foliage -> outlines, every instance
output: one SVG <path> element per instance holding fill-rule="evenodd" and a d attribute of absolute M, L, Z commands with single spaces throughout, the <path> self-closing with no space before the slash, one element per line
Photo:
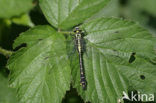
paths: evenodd
<path fill-rule="evenodd" d="M 11 71 L 12 72 L 11 77 L 11 87 L 16 87 L 19 89 L 18 92 L 18 96 L 20 100 L 20 102 L 35 103 L 57 103 L 61 102 L 62 98 L 65 94 L 65 90 L 69 90 L 70 84 L 70 72 L 69 61 L 68 61 L 65 49 L 64 39 L 63 35 L 61 35 L 55 31 L 55 30 L 48 26 L 38 26 L 22 34 L 16 40 L 14 44 L 14 48 L 18 46 L 23 43 L 27 43 L 27 48 L 23 48 L 17 51 L 9 60 L 8 64 Z"/>
<path fill-rule="evenodd" d="M 1 63 L 1 70 L 5 70 L 4 67 L 6 63 L 10 73 L 10 87 L 17 89 L 17 96 L 20 103 L 59 103 L 64 102 L 66 91 L 74 90 L 70 88 L 75 88 L 78 93 L 85 102 L 98 103 L 115 103 L 119 100 L 122 100 L 123 91 L 127 93 L 131 90 L 136 90 L 142 93 L 153 94 L 156 90 L 156 68 L 156 57 L 155 53 L 156 41 L 155 37 L 137 23 L 131 21 L 109 16 L 123 17 L 138 21 L 141 24 L 150 30 L 155 31 L 153 29 L 156 24 L 150 24 L 150 16 L 155 17 L 155 11 L 154 0 L 127 0 L 126 1 L 112 0 L 109 4 L 109 0 L 40 0 L 38 5 L 33 9 L 33 5 L 38 1 L 26 0 L 0 0 L 0 8 L 4 8 L 0 12 L 1 23 L 0 24 L 0 44 L 4 47 L 13 50 L 13 53 L 9 59 L 9 60 L 4 59 L 4 63 Z M 74 47 L 74 43 L 72 43 L 72 39 L 73 31 L 75 26 L 79 26 L 85 33 L 84 40 L 85 49 L 83 53 L 83 60 L 87 82 L 87 90 L 84 91 L 80 85 L 80 75 L 78 54 L 76 53 L 70 54 Z M 14 90 L 6 87 L 7 84 L 6 79 L 3 75 L 0 75 L 3 81 L 0 84 L 1 89 L 0 92 L 0 103 L 2 98 L 6 99 L 1 102 L 11 103 L 17 103 L 14 93 Z M 13 49 L 11 47 L 5 47 L 4 40 L 10 41 L 9 37 L 12 33 L 12 37 L 8 46 L 14 41 L 13 45 Z M 35 19 L 35 17 L 40 18 L 41 23 Z M 35 26 L 35 22 L 42 24 Z M 42 16 L 38 16 L 44 14 L 45 18 Z M 44 22 L 46 17 L 47 22 Z M 29 26 L 30 30 L 27 30 Z M 20 31 L 16 29 L 18 27 Z M 7 50 L 5 50 L 7 56 Z M 20 33 L 20 35 L 16 34 Z M 8 97 L 8 99 L 4 98 Z"/>
<path fill-rule="evenodd" d="M 0 73 L 1 82 L 0 83 L 0 103 L 17 103 L 17 101 L 15 91 L 14 89 L 8 88 L 8 79 L 1 74 L 3 73 Z"/>
<path fill-rule="evenodd" d="M 0 10 L 0 18 L 10 18 L 14 16 L 19 16 L 20 14 L 28 12 L 33 6 L 32 1 L 33 0 L 0 0 L 0 8 L 1 6 L 2 10 Z"/>
<path fill-rule="evenodd" d="M 97 12 L 106 5 L 106 3 L 110 0 L 90 0 L 89 2 L 86 0 L 40 0 L 40 5 L 43 12 L 45 16 L 51 25 L 52 25 L 57 28 L 64 29 L 68 29 L 83 22 L 86 19 L 92 15 Z"/>

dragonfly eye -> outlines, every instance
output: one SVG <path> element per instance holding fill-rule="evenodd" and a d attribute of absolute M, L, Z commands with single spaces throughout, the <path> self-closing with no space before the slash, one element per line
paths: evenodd
<path fill-rule="evenodd" d="M 79 27 L 75 27 L 75 28 L 74 32 L 77 33 L 81 33 L 81 29 L 80 31 Z"/>
<path fill-rule="evenodd" d="M 79 27 L 75 27 L 75 30 L 79 30 Z"/>

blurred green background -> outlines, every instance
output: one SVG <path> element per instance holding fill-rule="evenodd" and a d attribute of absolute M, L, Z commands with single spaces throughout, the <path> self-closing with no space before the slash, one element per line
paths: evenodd
<path fill-rule="evenodd" d="M 48 23 L 41 11 L 39 6 L 38 4 L 38 0 L 0 0 L 0 47 L 8 50 L 12 50 L 13 52 L 12 46 L 13 42 L 18 35 L 22 32 L 23 32 L 36 25 L 43 25 L 48 24 Z M 145 28 L 149 30 L 152 34 L 156 36 L 156 0 L 111 0 L 111 1 L 106 7 L 96 14 L 90 18 L 88 20 L 93 19 L 99 17 L 105 16 L 106 17 L 119 17 L 124 19 L 128 19 L 137 22 Z M 5 66 L 7 62 L 8 57 L 1 54 L 0 55 L 0 103 L 18 103 L 16 97 L 15 90 L 8 87 L 8 83 L 9 79 L 8 76 L 9 72 Z M 78 95 L 76 91 L 76 90 L 71 87 L 71 90 L 66 93 L 66 95 L 63 100 L 62 103 L 84 103 L 82 99 Z M 133 103 L 128 101 L 125 103 Z M 138 103 L 140 102 L 135 102 Z"/>

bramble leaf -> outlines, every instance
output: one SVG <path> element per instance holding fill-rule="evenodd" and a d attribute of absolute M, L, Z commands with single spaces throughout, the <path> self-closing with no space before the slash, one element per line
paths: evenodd
<path fill-rule="evenodd" d="M 51 25 L 52 25 L 57 28 L 64 29 L 68 29 L 73 27 L 74 26 L 84 22 L 84 20 L 88 19 L 90 17 L 94 14 L 98 12 L 100 10 L 106 5 L 109 0 L 40 0 L 40 6 L 45 16 Z"/>
<path fill-rule="evenodd" d="M 122 10 L 121 14 L 122 12 L 121 16 L 122 14 L 125 18 L 133 20 L 140 23 L 142 25 L 151 31 L 154 32 L 151 27 L 147 27 L 151 25 L 148 24 L 152 21 L 151 20 L 150 18 L 152 17 L 156 17 L 156 11 L 155 13 L 156 5 L 155 7 L 156 1 L 154 0 L 131 0 L 126 4 L 128 5 L 120 10 Z"/>
<path fill-rule="evenodd" d="M 94 15 L 90 18 L 87 20 L 85 21 L 90 21 L 90 20 L 102 17 L 120 17 L 120 10 L 121 8 L 120 7 L 119 0 L 111 0 L 106 6 L 106 7 L 101 10 Z"/>
<path fill-rule="evenodd" d="M 155 13 L 156 8 L 155 3 L 156 5 L 156 1 L 154 0 L 131 0 L 129 4 L 133 6 L 135 8 L 141 9 L 140 10 L 140 12 L 146 12 L 153 15 L 154 16 L 156 16 L 156 11 Z"/>
<path fill-rule="evenodd" d="M 33 4 L 33 0 L 0 0 L 0 10 L 1 8 L 0 13 L 0 18 L 10 18 L 14 16 L 19 16 L 24 13 L 27 13 L 31 8 L 32 10 Z"/>
<path fill-rule="evenodd" d="M 62 99 L 64 96 L 67 90 L 69 90 L 70 84 L 70 71 L 69 62 L 66 54 L 66 47 L 64 41 L 64 36 L 57 32 L 52 28 L 49 26 L 37 26 L 23 33 L 16 39 L 13 47 L 15 48 L 19 46 L 24 43 L 26 44 L 26 47 L 23 47 L 12 55 L 8 63 L 8 68 L 10 69 L 11 73 L 10 78 L 11 78 L 10 82 L 10 86 L 18 89 L 18 97 L 21 103 L 61 103 Z"/>
<path fill-rule="evenodd" d="M 17 100 L 16 96 L 15 95 L 15 89 L 9 88 L 8 85 L 8 79 L 1 74 L 3 73 L 0 73 L 0 81 L 1 79 L 0 84 L 0 103 L 18 103 Z M 2 69 L 1 67 L 0 69 Z"/>
<path fill-rule="evenodd" d="M 24 14 L 19 17 L 16 17 L 11 19 L 13 23 L 26 26 L 33 27 L 34 27 L 34 25 L 30 18 L 31 17 L 27 14 Z"/>
<path fill-rule="evenodd" d="M 154 50 L 154 46 L 156 43 L 155 39 L 149 32 L 142 28 L 137 24 L 133 22 L 125 20 L 114 18 L 99 18 L 84 24 L 80 27 L 88 34 L 84 37 L 86 40 L 86 50 L 84 53 L 83 57 L 85 72 L 87 80 L 87 90 L 83 91 L 81 86 L 79 85 L 80 81 L 80 75 L 78 61 L 71 61 L 71 67 L 73 68 L 72 73 L 72 82 L 73 86 L 77 89 L 79 93 L 85 101 L 89 101 L 93 103 L 116 103 L 120 99 L 122 99 L 123 91 L 126 92 L 132 88 L 142 93 L 149 93 L 153 94 L 156 90 L 156 80 L 152 78 L 156 78 L 156 65 L 152 64 L 151 61 L 156 56 Z"/>

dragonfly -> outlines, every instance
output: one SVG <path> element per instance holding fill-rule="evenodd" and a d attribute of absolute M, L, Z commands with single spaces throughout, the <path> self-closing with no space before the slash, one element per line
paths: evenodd
<path fill-rule="evenodd" d="M 89 69 L 92 68 L 93 70 L 92 72 L 94 72 L 94 70 L 99 69 L 98 67 L 94 66 L 90 66 L 91 63 L 91 65 L 94 64 L 91 62 L 94 62 L 96 64 L 98 64 L 100 61 L 99 57 L 100 58 L 101 56 L 101 62 L 103 62 L 112 61 L 113 59 L 113 63 L 117 63 L 121 64 L 126 61 L 123 60 L 126 60 L 128 64 L 131 61 L 128 61 L 130 55 L 121 54 L 123 53 L 112 48 L 109 49 L 106 44 L 106 49 L 103 43 L 103 38 L 98 40 L 96 38 L 93 40 L 89 37 L 93 36 L 93 34 L 89 34 L 85 32 L 81 29 L 79 27 L 75 27 L 74 31 L 74 35 L 72 35 L 75 39 L 74 38 L 75 43 L 71 43 L 72 47 L 73 49 L 73 45 L 72 44 L 75 44 L 75 46 L 74 46 L 77 51 L 77 52 L 78 55 L 76 57 L 74 52 L 74 54 L 67 50 L 72 59 L 70 60 L 72 65 L 71 67 L 75 68 L 75 64 L 76 65 L 78 64 L 78 60 L 76 63 L 75 60 L 79 58 L 80 79 L 80 83 L 84 91 L 87 87 L 87 83 L 89 87 L 89 85 L 85 75 L 90 76 L 90 73 L 89 75 L 88 71 L 91 72 Z M 71 41 L 71 38 L 68 39 L 70 43 Z M 70 49 L 71 51 L 71 47 L 66 47 Z M 75 74 L 73 75 L 78 75 L 74 73 L 76 72 L 72 72 Z M 73 71 L 77 71 L 75 70 L 73 69 Z M 76 80 L 74 76 L 73 78 Z M 98 33 L 97 36 L 99 36 Z M 73 56 L 70 55 L 73 54 Z M 114 33 L 116 33 L 115 31 Z M 100 35 L 102 35 L 101 33 Z M 134 53 L 133 55 L 135 55 Z M 86 71 L 86 75 L 85 74 Z"/>
<path fill-rule="evenodd" d="M 80 29 L 78 28 L 80 27 L 75 27 L 74 34 L 75 32 L 75 44 L 77 51 L 79 55 L 79 59 L 80 73 L 80 85 L 82 86 L 83 90 L 85 90 L 87 86 L 87 83 L 85 75 L 85 70 L 83 64 L 83 49 L 84 47 L 83 42 L 83 38 L 84 34 L 83 36 L 84 32 Z"/>
<path fill-rule="evenodd" d="M 69 61 L 74 62 L 76 58 L 77 60 L 79 57 L 79 61 L 80 77 L 80 85 L 81 85 L 83 90 L 86 90 L 87 88 L 87 81 L 85 73 L 85 69 L 84 64 L 85 64 L 85 60 L 83 60 L 84 58 L 88 60 L 91 60 L 92 58 L 92 54 L 97 55 L 97 58 L 100 54 L 104 53 L 105 54 L 109 53 L 108 54 L 111 52 L 105 51 L 104 52 L 103 48 L 97 47 L 100 49 L 96 49 L 94 46 L 94 42 L 93 45 L 89 40 L 84 37 L 88 36 L 86 34 L 86 32 L 85 32 L 81 29 L 79 27 L 75 27 L 74 32 L 74 34 L 72 34 L 72 37 L 74 36 L 74 40 L 73 38 L 72 39 L 76 43 L 73 43 L 73 41 L 72 42 L 70 37 L 69 39 L 69 43 L 70 42 L 72 43 L 68 45 L 72 45 L 72 47 L 69 47 L 66 48 L 70 48 L 71 51 L 71 48 L 73 48 L 73 44 L 74 44 L 75 44 L 74 49 L 75 47 L 74 51 L 76 49 L 78 54 L 78 58 L 76 55 L 75 57 L 75 51 L 74 53 L 67 50 L 70 53 L 67 55 L 70 55 L 72 59 L 72 60 Z M 71 55 L 72 54 L 74 55 Z M 76 66 L 76 63 L 75 64 Z"/>

